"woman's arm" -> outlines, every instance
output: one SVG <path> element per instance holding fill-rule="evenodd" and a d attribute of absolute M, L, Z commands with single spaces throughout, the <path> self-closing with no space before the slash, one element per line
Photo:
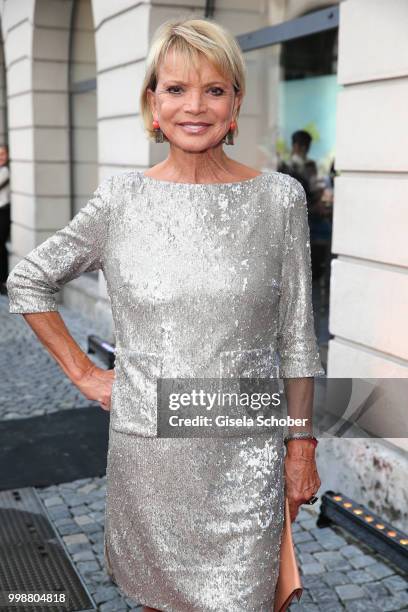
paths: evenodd
<path fill-rule="evenodd" d="M 288 378 L 284 379 L 285 394 L 287 403 L 287 412 L 290 417 L 294 419 L 304 419 L 305 425 L 294 425 L 288 427 L 288 433 L 301 432 L 305 432 L 313 434 L 313 420 L 314 377 L 303 377 L 301 378 Z"/>
<path fill-rule="evenodd" d="M 311 377 L 325 375 L 320 359 L 314 327 L 314 322 L 312 300 L 312 273 L 311 262 L 310 233 L 308 224 L 307 205 L 305 190 L 297 180 L 287 175 L 288 185 L 288 193 L 284 193 L 285 222 L 282 252 L 282 263 L 280 285 L 278 327 L 277 341 L 280 359 L 279 374 L 282 379 Z"/>
<path fill-rule="evenodd" d="M 9 300 L 9 312 L 19 314 L 58 311 L 57 294 L 64 285 L 71 280 L 78 277 L 84 272 L 97 270 L 103 268 L 104 251 L 108 234 L 112 193 L 112 177 L 101 183 L 85 206 L 81 209 L 66 226 L 56 232 L 21 259 L 11 271 L 6 282 Z"/>
<path fill-rule="evenodd" d="M 288 499 L 292 522 L 296 518 L 300 505 L 308 501 L 318 490 L 321 484 L 317 469 L 315 458 L 315 445 L 307 439 L 288 440 L 286 447 L 285 466 L 285 488 Z M 288 432 L 291 433 L 299 431 L 313 433 L 313 426 L 312 415 L 313 411 L 314 379 L 310 377 L 303 378 L 284 379 L 285 391 L 288 409 L 288 415 L 294 418 L 307 418 L 306 426 L 298 426 L 288 427 Z"/>
<path fill-rule="evenodd" d="M 301 184 L 292 177 L 288 177 L 289 185 L 285 203 L 286 213 L 282 260 L 281 286 L 279 304 L 278 350 L 280 358 L 279 373 L 284 382 L 288 416 L 299 419 L 306 419 L 305 425 L 288 427 L 288 434 L 297 431 L 313 432 L 312 418 L 313 414 L 314 376 L 325 375 L 321 363 L 314 328 L 312 301 L 312 286 L 310 236 L 307 215 L 306 194 Z M 300 505 L 309 499 L 318 490 L 320 483 L 315 461 L 315 447 L 309 440 L 294 440 L 288 442 L 285 460 L 285 483 L 292 521 L 296 517 Z"/>
<path fill-rule="evenodd" d="M 69 332 L 59 312 L 44 312 L 40 313 L 24 313 L 24 318 L 48 352 L 57 362 L 68 377 L 88 399 L 100 402 L 104 410 L 110 410 L 110 400 L 114 376 L 114 370 L 105 370 L 97 367 L 80 347 Z"/>
<path fill-rule="evenodd" d="M 11 271 L 6 282 L 9 301 L 9 312 L 23 314 L 26 321 L 48 351 L 56 360 L 65 373 L 87 398 L 100 401 L 104 408 L 109 408 L 109 393 L 114 373 L 98 368 L 81 349 L 70 334 L 58 312 L 57 294 L 65 283 L 79 276 L 86 271 L 103 269 L 104 261 L 104 252 L 108 234 L 113 184 L 113 176 L 101 183 L 87 203 L 64 228 L 59 230 L 25 256 Z"/>

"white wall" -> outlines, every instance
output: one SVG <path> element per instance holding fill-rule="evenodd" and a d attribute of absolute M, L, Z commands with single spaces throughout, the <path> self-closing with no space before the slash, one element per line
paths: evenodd
<path fill-rule="evenodd" d="M 10 268 L 30 250 L 69 221 L 68 113 L 67 98 L 67 60 L 70 10 L 71 2 L 60 0 L 22 0 L 18 3 L 7 0 L 2 5 L 1 21 L 7 71 L 8 109 L 10 154 L 12 215 Z"/>
<path fill-rule="evenodd" d="M 100 177 L 130 169 L 148 167 L 150 160 L 150 150 L 148 141 L 144 135 L 139 115 L 138 97 L 144 73 L 144 61 L 147 54 L 152 7 L 148 4 L 128 0 L 114 3 L 94 0 L 93 5 L 94 22 L 96 30 L 96 48 L 98 88 L 97 94 Z"/>
<path fill-rule="evenodd" d="M 392 378 L 408 376 L 408 333 L 406 324 L 408 299 L 408 159 L 405 152 L 408 139 L 408 38 L 405 33 L 408 20 L 408 3 L 404 0 L 347 0 L 340 5 L 338 81 L 343 87 L 338 96 L 337 106 L 336 169 L 342 173 L 335 181 L 332 251 L 339 257 L 332 261 L 329 329 L 334 338 L 329 342 L 328 377 Z M 326 488 L 345 490 L 348 494 L 373 505 L 376 510 L 403 528 L 407 527 L 406 477 L 408 440 L 393 438 L 386 442 L 371 440 L 327 440 L 320 448 L 322 479 Z"/>
<path fill-rule="evenodd" d="M 408 20 L 408 3 L 404 0 L 348 0 L 340 5 L 338 81 L 344 86 L 338 97 L 336 167 L 342 174 L 336 179 L 335 192 L 333 239 L 332 250 L 340 256 L 332 264 L 331 286 L 330 331 L 335 337 L 329 342 L 328 376 L 408 377 L 408 365 L 406 313 L 408 301 L 408 253 L 406 243 L 408 232 L 408 161 L 405 144 L 408 140 L 408 38 L 405 33 Z"/>
<path fill-rule="evenodd" d="M 99 179 L 98 154 L 97 105 L 97 97 L 96 88 L 85 91 L 76 91 L 71 94 L 71 137 L 72 143 L 71 158 L 72 180 L 72 195 L 74 214 L 85 205 L 98 185 Z M 96 80 L 95 34 L 94 29 L 91 0 L 77 0 L 74 17 L 72 22 L 71 47 L 70 85 L 72 89 L 77 85 L 89 80 Z"/>

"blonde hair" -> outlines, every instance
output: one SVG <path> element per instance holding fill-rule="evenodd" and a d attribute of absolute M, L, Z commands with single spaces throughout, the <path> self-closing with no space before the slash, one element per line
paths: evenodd
<path fill-rule="evenodd" d="M 218 24 L 204 19 L 189 19 L 166 20 L 156 31 L 146 61 L 147 66 L 140 96 L 140 106 L 143 123 L 149 138 L 154 139 L 154 131 L 152 125 L 153 118 L 150 107 L 147 94 L 148 89 L 155 91 L 157 83 L 159 65 L 164 61 L 169 50 L 172 49 L 184 55 L 188 67 L 192 65 L 196 67 L 201 54 L 205 56 L 215 67 L 223 77 L 231 80 L 235 91 L 245 94 L 245 65 L 242 53 L 233 35 Z"/>

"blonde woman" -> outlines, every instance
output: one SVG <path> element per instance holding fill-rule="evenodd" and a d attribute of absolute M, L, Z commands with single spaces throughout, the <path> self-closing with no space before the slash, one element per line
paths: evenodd
<path fill-rule="evenodd" d="M 264 612 L 272 610 L 278 571 L 285 487 L 294 520 L 300 504 L 307 502 L 319 489 L 310 419 L 304 427 L 291 428 L 285 456 L 282 430 L 268 428 L 246 435 L 174 438 L 157 436 L 156 383 L 159 378 L 272 377 L 278 360 L 280 377 L 284 379 L 290 415 L 311 414 L 314 375 L 323 375 L 313 327 L 310 262 L 305 194 L 297 180 L 278 172 L 262 173 L 225 155 L 223 144 L 233 144 L 245 89 L 244 60 L 232 35 L 215 23 L 199 19 L 164 23 L 157 32 L 147 60 L 147 70 L 141 94 L 141 111 L 149 138 L 170 143 L 168 158 L 147 171 L 133 170 L 105 179 L 86 206 L 69 223 L 29 254 L 13 269 L 8 282 L 10 312 L 23 314 L 40 339 L 84 395 L 111 411 L 107 479 L 105 554 L 107 571 L 124 593 L 149 609 L 176 612 Z M 116 334 L 115 371 L 105 371 L 95 366 L 72 339 L 57 311 L 55 294 L 63 284 L 85 271 L 103 269 L 110 298 Z"/>

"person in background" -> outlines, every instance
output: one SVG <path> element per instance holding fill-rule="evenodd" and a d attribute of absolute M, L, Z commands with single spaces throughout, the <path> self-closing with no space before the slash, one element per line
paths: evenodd
<path fill-rule="evenodd" d="M 292 148 L 289 159 L 281 161 L 278 167 L 278 171 L 292 176 L 300 182 L 304 188 L 308 197 L 309 186 L 308 173 L 305 164 L 311 161 L 308 157 L 308 153 L 312 142 L 312 137 L 306 130 L 297 130 L 292 135 Z"/>
<path fill-rule="evenodd" d="M 306 193 L 308 220 L 310 232 L 312 271 L 312 280 L 318 280 L 325 274 L 331 243 L 332 228 L 331 221 L 331 207 L 327 200 L 331 194 L 325 187 L 324 181 L 319 175 L 316 162 L 308 156 L 313 137 L 306 130 L 297 130 L 292 135 L 292 150 L 288 160 L 282 160 L 278 167 L 278 171 L 290 175 L 301 183 Z"/>
<path fill-rule="evenodd" d="M 8 156 L 8 149 L 7 145 L 1 145 L 0 148 L 0 293 L 6 293 L 5 285 L 8 275 L 8 254 L 6 246 L 6 243 L 9 238 L 10 228 L 10 200 L 9 179 Z"/>

